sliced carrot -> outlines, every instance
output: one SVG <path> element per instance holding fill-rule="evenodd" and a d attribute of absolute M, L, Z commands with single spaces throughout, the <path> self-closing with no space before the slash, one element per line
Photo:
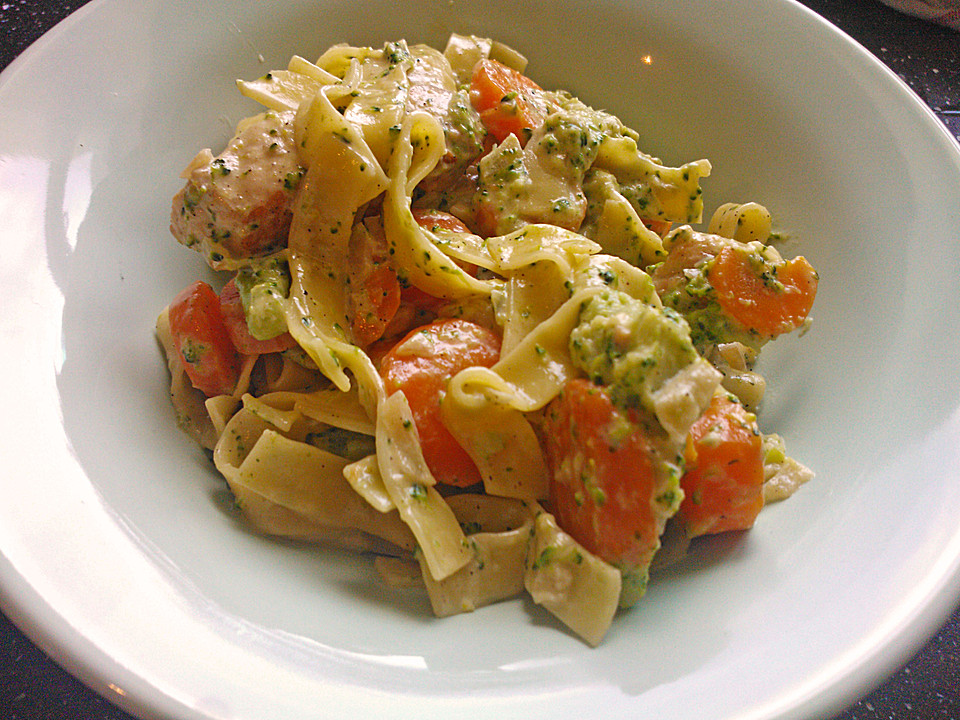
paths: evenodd
<path fill-rule="evenodd" d="M 754 253 L 728 246 L 720 251 L 709 270 L 709 281 L 715 290 L 720 307 L 727 315 L 748 329 L 765 336 L 773 337 L 796 329 L 804 322 L 815 300 L 818 282 L 817 273 L 805 258 L 798 257 L 780 264 L 774 264 L 758 259 Z"/>
<path fill-rule="evenodd" d="M 442 298 L 438 298 L 412 285 L 408 285 L 401 288 L 401 302 L 405 305 L 410 305 L 419 310 L 435 313 L 438 307 L 446 301 Z"/>
<path fill-rule="evenodd" d="M 230 279 L 221 291 L 219 299 L 221 310 L 228 333 L 235 348 L 244 355 L 256 355 L 282 351 L 292 348 L 296 343 L 288 331 L 267 340 L 259 340 L 250 333 L 247 323 L 241 298 L 234 279 Z"/>
<path fill-rule="evenodd" d="M 400 312 L 402 306 L 412 305 L 415 310 L 433 312 L 443 301 L 413 287 L 402 285 L 396 272 L 388 262 L 385 247 L 362 248 L 370 255 L 351 258 L 355 265 L 353 282 L 359 289 L 350 297 L 350 309 L 354 338 L 358 345 L 365 348 L 382 339 L 389 339 L 389 333 L 395 329 L 399 320 L 401 326 L 405 325 L 404 320 L 417 314 Z M 470 233 L 469 229 L 454 215 L 438 210 L 413 209 L 412 213 L 418 224 L 434 232 L 457 232 Z M 475 275 L 477 270 L 475 266 L 463 267 L 468 272 Z"/>
<path fill-rule="evenodd" d="M 546 104 L 543 98 L 543 90 L 533 81 L 521 73 L 494 60 L 486 59 L 479 62 L 474 68 L 470 90 L 471 103 L 478 112 L 486 129 L 501 143 L 512 133 L 524 145 L 533 131 L 542 124 L 547 115 Z"/>
<path fill-rule="evenodd" d="M 476 210 L 476 223 L 479 231 L 483 237 L 491 237 L 497 235 L 498 226 L 500 221 L 500 214 L 497 209 L 498 203 L 494 202 L 488 197 L 481 195 L 478 199 Z"/>
<path fill-rule="evenodd" d="M 197 281 L 180 292 L 169 305 L 168 310 L 171 334 L 182 365 L 193 386 L 209 397 L 233 393 L 239 377 L 239 364 L 237 352 L 231 340 L 222 314 L 219 297 L 208 283 Z"/>
<path fill-rule="evenodd" d="M 404 392 L 413 414 L 425 460 L 437 482 L 462 488 L 481 482 L 480 471 L 442 423 L 440 405 L 450 379 L 462 369 L 475 366 L 491 367 L 499 358 L 500 338 L 489 330 L 473 323 L 458 319 L 442 319 L 412 331 L 384 356 L 380 364 L 380 371 L 388 394 L 400 390 Z"/>
<path fill-rule="evenodd" d="M 691 427 L 690 440 L 692 460 L 680 481 L 685 497 L 676 516 L 685 526 L 690 537 L 751 528 L 763 505 L 762 487 L 764 478 L 761 436 L 754 416 L 746 411 L 740 403 L 725 394 L 717 394 L 701 418 Z"/>
<path fill-rule="evenodd" d="M 469 228 L 457 217 L 449 213 L 440 210 L 432 209 L 418 209 L 416 208 L 412 210 L 413 217 L 420 226 L 433 231 L 442 230 L 451 232 L 466 233 L 470 232 Z"/>
<path fill-rule="evenodd" d="M 642 219 L 643 224 L 649 229 L 658 235 L 662 238 L 665 237 L 671 228 L 672 222 L 667 220 L 657 219 Z"/>
<path fill-rule="evenodd" d="M 677 495 L 661 496 L 663 484 L 658 474 L 654 443 L 648 431 L 614 406 L 607 389 L 583 379 L 569 381 L 558 397 L 548 406 L 542 431 L 545 454 L 550 472 L 550 504 L 559 526 L 591 552 L 624 571 L 645 580 L 650 563 L 659 545 L 659 536 L 667 516 L 672 514 L 676 506 Z"/>
<path fill-rule="evenodd" d="M 353 316 L 352 327 L 355 339 L 358 345 L 365 347 L 381 337 L 400 306 L 401 296 L 401 287 L 396 273 L 390 265 L 383 263 L 378 265 L 363 278 L 361 290 L 353 297 Z"/>

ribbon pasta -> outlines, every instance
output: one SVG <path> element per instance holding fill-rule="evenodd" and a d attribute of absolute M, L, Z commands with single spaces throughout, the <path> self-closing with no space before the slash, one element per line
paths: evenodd
<path fill-rule="evenodd" d="M 436 165 L 445 150 L 442 129 L 431 117 L 423 113 L 415 113 L 407 118 L 397 141 L 391 164 L 393 177 L 384 197 L 384 228 L 393 254 L 406 279 L 414 286 L 436 297 L 445 298 L 459 298 L 473 294 L 490 294 L 490 285 L 477 280 L 466 273 L 446 255 L 437 242 L 414 219 L 410 206 L 413 189 Z"/>

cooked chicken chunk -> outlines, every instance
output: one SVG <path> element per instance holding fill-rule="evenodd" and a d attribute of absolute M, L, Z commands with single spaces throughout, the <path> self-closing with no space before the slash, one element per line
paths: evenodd
<path fill-rule="evenodd" d="M 235 135 L 217 158 L 207 149 L 201 151 L 184 171 L 185 186 L 173 199 L 170 230 L 178 241 L 201 252 L 213 269 L 234 269 L 246 259 L 268 255 L 285 247 L 292 214 L 292 203 L 303 172 L 298 163 L 293 128 L 294 112 L 267 112 L 241 121 Z"/>

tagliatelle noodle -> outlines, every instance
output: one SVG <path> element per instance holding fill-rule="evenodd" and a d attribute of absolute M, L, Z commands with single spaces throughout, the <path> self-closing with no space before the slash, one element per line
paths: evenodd
<path fill-rule="evenodd" d="M 392 178 L 384 199 L 383 210 L 384 229 L 395 262 L 412 285 L 435 297 L 444 298 L 459 298 L 470 295 L 489 295 L 492 285 L 476 279 L 464 272 L 441 248 L 429 232 L 417 223 L 411 211 L 411 194 L 416 186 L 440 160 L 445 148 L 442 129 L 437 121 L 427 113 L 414 113 L 405 118 L 401 137 L 396 141 L 390 167 Z M 418 151 L 414 152 L 414 140 Z"/>
<path fill-rule="evenodd" d="M 470 561 L 471 555 L 463 532 L 454 514 L 434 487 L 435 481 L 424 460 L 412 414 L 403 392 L 396 392 L 380 404 L 377 417 L 377 456 L 380 473 L 389 496 L 417 540 L 419 554 L 433 579 L 441 580 L 455 572 Z"/>
<path fill-rule="evenodd" d="M 339 529 L 356 530 L 386 541 L 400 549 L 413 549 L 413 538 L 395 512 L 392 517 L 379 512 L 357 495 L 343 476 L 344 459 L 303 442 L 304 430 L 295 431 L 291 425 L 290 436 L 280 433 L 275 426 L 249 410 L 241 409 L 229 422 L 214 453 L 214 462 L 243 506 L 244 501 L 252 497 L 286 509 L 299 521 L 296 535 L 302 535 L 304 527 L 309 526 L 331 538 L 336 538 Z"/>
<path fill-rule="evenodd" d="M 379 376 L 369 359 L 349 338 L 345 290 L 349 253 L 349 239 L 355 216 L 360 208 L 382 192 L 389 182 L 358 130 L 345 121 L 323 89 L 300 111 L 304 116 L 303 139 L 299 141 L 306 173 L 301 182 L 289 237 L 289 262 L 292 281 L 287 313 L 290 333 L 326 376 L 344 392 L 351 386 L 346 370 L 363 379 L 360 388 L 364 404 L 372 414 L 383 391 Z"/>

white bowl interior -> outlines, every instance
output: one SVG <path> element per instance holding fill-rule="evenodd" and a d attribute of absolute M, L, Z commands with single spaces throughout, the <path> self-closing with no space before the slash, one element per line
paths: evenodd
<path fill-rule="evenodd" d="M 10 299 L 0 318 L 0 344 L 15 411 L 3 419 L 4 491 L 12 501 L 0 509 L 0 574 L 5 608 L 67 666 L 135 712 L 190 718 L 284 718 L 305 716 L 320 702 L 333 718 L 389 708 L 393 715 L 489 717 L 517 716 L 545 708 L 570 718 L 603 704 L 609 717 L 666 716 L 763 718 L 834 712 L 905 658 L 956 602 L 960 563 L 960 376 L 957 372 L 960 282 L 960 149 L 915 97 L 864 51 L 793 2 L 486 2 L 174 2 L 95 2 L 60 26 L 3 74 L 0 88 L 0 206 L 9 212 L 0 236 L 8 262 L 1 275 Z M 821 275 L 811 332 L 775 342 L 761 361 L 770 386 L 761 425 L 786 436 L 790 452 L 818 474 L 789 502 L 767 508 L 751 533 L 707 540 L 679 567 L 656 577 L 642 605 L 620 616 L 600 649 L 589 649 L 528 603 L 517 601 L 442 621 L 431 618 L 425 598 L 382 589 L 365 559 L 258 537 L 245 528 L 212 466 L 174 425 L 161 356 L 151 333 L 155 316 L 177 290 L 205 272 L 201 258 L 176 244 L 167 231 L 169 200 L 180 185 L 178 173 L 200 147 L 223 145 L 238 119 L 257 110 L 237 94 L 232 83 L 283 66 L 294 52 L 311 58 L 335 42 L 376 45 L 396 37 L 442 46 L 449 31 L 494 36 L 527 54 L 530 73 L 546 87 L 567 87 L 590 104 L 611 110 L 639 130 L 644 148 L 672 164 L 707 156 L 715 171 L 703 184 L 710 209 L 727 200 L 763 202 Z"/>

